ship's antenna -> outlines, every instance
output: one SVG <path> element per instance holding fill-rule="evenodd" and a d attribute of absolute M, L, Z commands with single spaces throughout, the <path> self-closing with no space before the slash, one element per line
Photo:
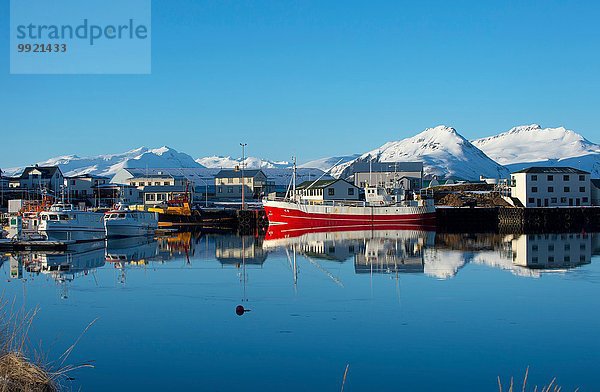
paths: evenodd
<path fill-rule="evenodd" d="M 327 170 L 322 173 L 324 174 L 322 174 L 305 189 L 306 190 L 310 189 L 313 185 L 314 185 L 324 176 L 331 170 L 339 164 L 343 159 L 344 158 L 341 158 L 332 166 Z"/>

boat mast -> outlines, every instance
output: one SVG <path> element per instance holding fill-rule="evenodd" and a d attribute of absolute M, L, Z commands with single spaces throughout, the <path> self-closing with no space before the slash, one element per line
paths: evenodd
<path fill-rule="evenodd" d="M 292 187 L 292 196 L 295 201 L 296 198 L 296 179 L 297 169 L 296 162 L 296 158 L 294 155 L 293 160 L 293 168 Z"/>

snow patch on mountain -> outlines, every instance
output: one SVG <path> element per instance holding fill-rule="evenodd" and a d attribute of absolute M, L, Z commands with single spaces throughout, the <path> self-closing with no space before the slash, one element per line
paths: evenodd
<path fill-rule="evenodd" d="M 353 154 L 351 155 L 333 156 L 310 161 L 297 166 L 300 168 L 316 168 L 320 169 L 324 171 L 328 170 L 335 165 L 343 165 L 343 164 L 354 160 L 361 156 L 359 154 Z"/>
<path fill-rule="evenodd" d="M 473 144 L 479 148 L 496 161 L 506 166 L 512 171 L 532 166 L 569 166 L 591 172 L 593 177 L 600 177 L 600 145 L 593 143 L 574 131 L 562 127 L 552 128 L 543 128 L 537 124 L 518 126 L 498 135 L 474 140 Z"/>
<path fill-rule="evenodd" d="M 479 180 L 481 175 L 492 178 L 504 178 L 508 176 L 508 170 L 491 159 L 457 132 L 454 128 L 441 125 L 436 127 L 427 129 L 415 136 L 398 141 L 389 142 L 377 149 L 363 154 L 356 159 L 337 166 L 331 171 L 334 176 L 344 178 L 352 174 L 352 163 L 357 162 L 397 162 L 420 161 L 424 162 L 424 172 L 426 177 L 436 176 L 440 178 L 457 178 L 469 180 Z"/>
<path fill-rule="evenodd" d="M 210 156 L 196 159 L 196 162 L 208 168 L 233 168 L 236 166 L 241 166 L 242 160 L 241 158 L 233 158 L 229 156 Z M 245 168 L 250 169 L 285 168 L 289 167 L 290 163 L 286 161 L 274 161 L 253 157 L 248 157 L 244 160 Z"/>
<path fill-rule="evenodd" d="M 64 175 L 68 176 L 72 176 L 84 174 L 90 174 L 108 176 L 112 176 L 119 170 L 123 168 L 186 168 L 203 167 L 190 156 L 166 146 L 155 149 L 150 149 L 143 147 L 128 151 L 124 153 L 102 155 L 87 157 L 80 157 L 76 155 L 67 155 L 49 159 L 41 162 L 36 162 L 40 166 L 59 166 Z M 7 175 L 16 175 L 22 172 L 23 167 L 6 169 Z"/>

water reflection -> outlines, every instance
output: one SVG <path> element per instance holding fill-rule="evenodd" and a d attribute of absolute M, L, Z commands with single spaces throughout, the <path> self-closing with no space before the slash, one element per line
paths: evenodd
<path fill-rule="evenodd" d="M 439 234 L 429 231 L 405 230 L 374 230 L 364 231 L 303 232 L 296 236 L 267 236 L 263 246 L 272 253 L 282 249 L 299 254 L 310 260 L 317 259 L 340 262 L 353 260 L 355 273 L 420 273 L 440 279 L 452 278 L 467 264 L 482 265 L 509 271 L 519 276 L 538 277 L 545 272 L 555 272 L 578 267 L 591 262 L 592 254 L 599 254 L 600 248 L 597 234 L 553 234 L 533 235 L 529 234 L 515 235 L 487 234 Z"/>

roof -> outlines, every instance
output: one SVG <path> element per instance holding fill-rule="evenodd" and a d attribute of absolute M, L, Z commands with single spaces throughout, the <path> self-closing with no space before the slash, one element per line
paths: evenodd
<path fill-rule="evenodd" d="M 354 187 L 356 186 L 342 179 L 324 179 L 326 180 L 310 181 L 305 181 L 300 184 L 295 188 L 298 190 L 306 189 L 310 186 L 311 189 L 318 189 L 325 188 L 339 181 L 343 181 L 344 182 L 348 185 Z M 311 186 L 309 185 L 314 184 Z"/>
<path fill-rule="evenodd" d="M 242 170 L 226 169 L 222 169 L 214 176 L 217 178 L 240 178 L 242 174 Z M 259 169 L 244 169 L 244 178 L 251 178 L 256 177 L 259 173 L 266 177 L 263 171 Z"/>
<path fill-rule="evenodd" d="M 140 191 L 145 193 L 150 192 L 185 192 L 185 187 L 181 186 L 144 186 Z M 188 191 L 192 191 L 192 190 L 191 186 L 188 190 Z"/>
<path fill-rule="evenodd" d="M 575 168 L 569 167 L 539 167 L 533 166 L 535 167 L 531 167 L 518 171 L 514 172 L 511 174 L 524 173 L 536 173 L 534 174 L 541 173 L 541 174 L 548 173 L 550 174 L 555 173 L 580 174 L 590 174 L 589 172 L 583 171 Z"/>
<path fill-rule="evenodd" d="M 150 178 L 155 178 L 172 179 L 170 178 L 177 179 L 183 179 L 186 177 L 182 175 L 164 174 L 147 174 L 149 175 L 143 174 L 141 174 L 137 173 L 139 174 L 135 174 L 130 178 L 131 180 Z"/>
<path fill-rule="evenodd" d="M 24 179 L 28 177 L 27 173 L 33 170 L 37 170 L 41 172 L 42 174 L 42 178 L 49 178 L 53 176 L 58 171 L 62 174 L 58 166 L 39 166 L 35 165 L 37 166 L 29 166 L 25 168 L 21 174 L 17 177 L 14 178 L 19 179 Z"/>
<path fill-rule="evenodd" d="M 65 176 L 65 179 L 75 179 L 82 178 L 101 179 L 110 179 L 110 177 L 92 174 L 88 174 L 83 174 L 72 176 Z"/>
<path fill-rule="evenodd" d="M 421 172 L 423 169 L 423 162 L 356 162 L 352 166 L 352 168 L 355 173 L 373 172 Z"/>

